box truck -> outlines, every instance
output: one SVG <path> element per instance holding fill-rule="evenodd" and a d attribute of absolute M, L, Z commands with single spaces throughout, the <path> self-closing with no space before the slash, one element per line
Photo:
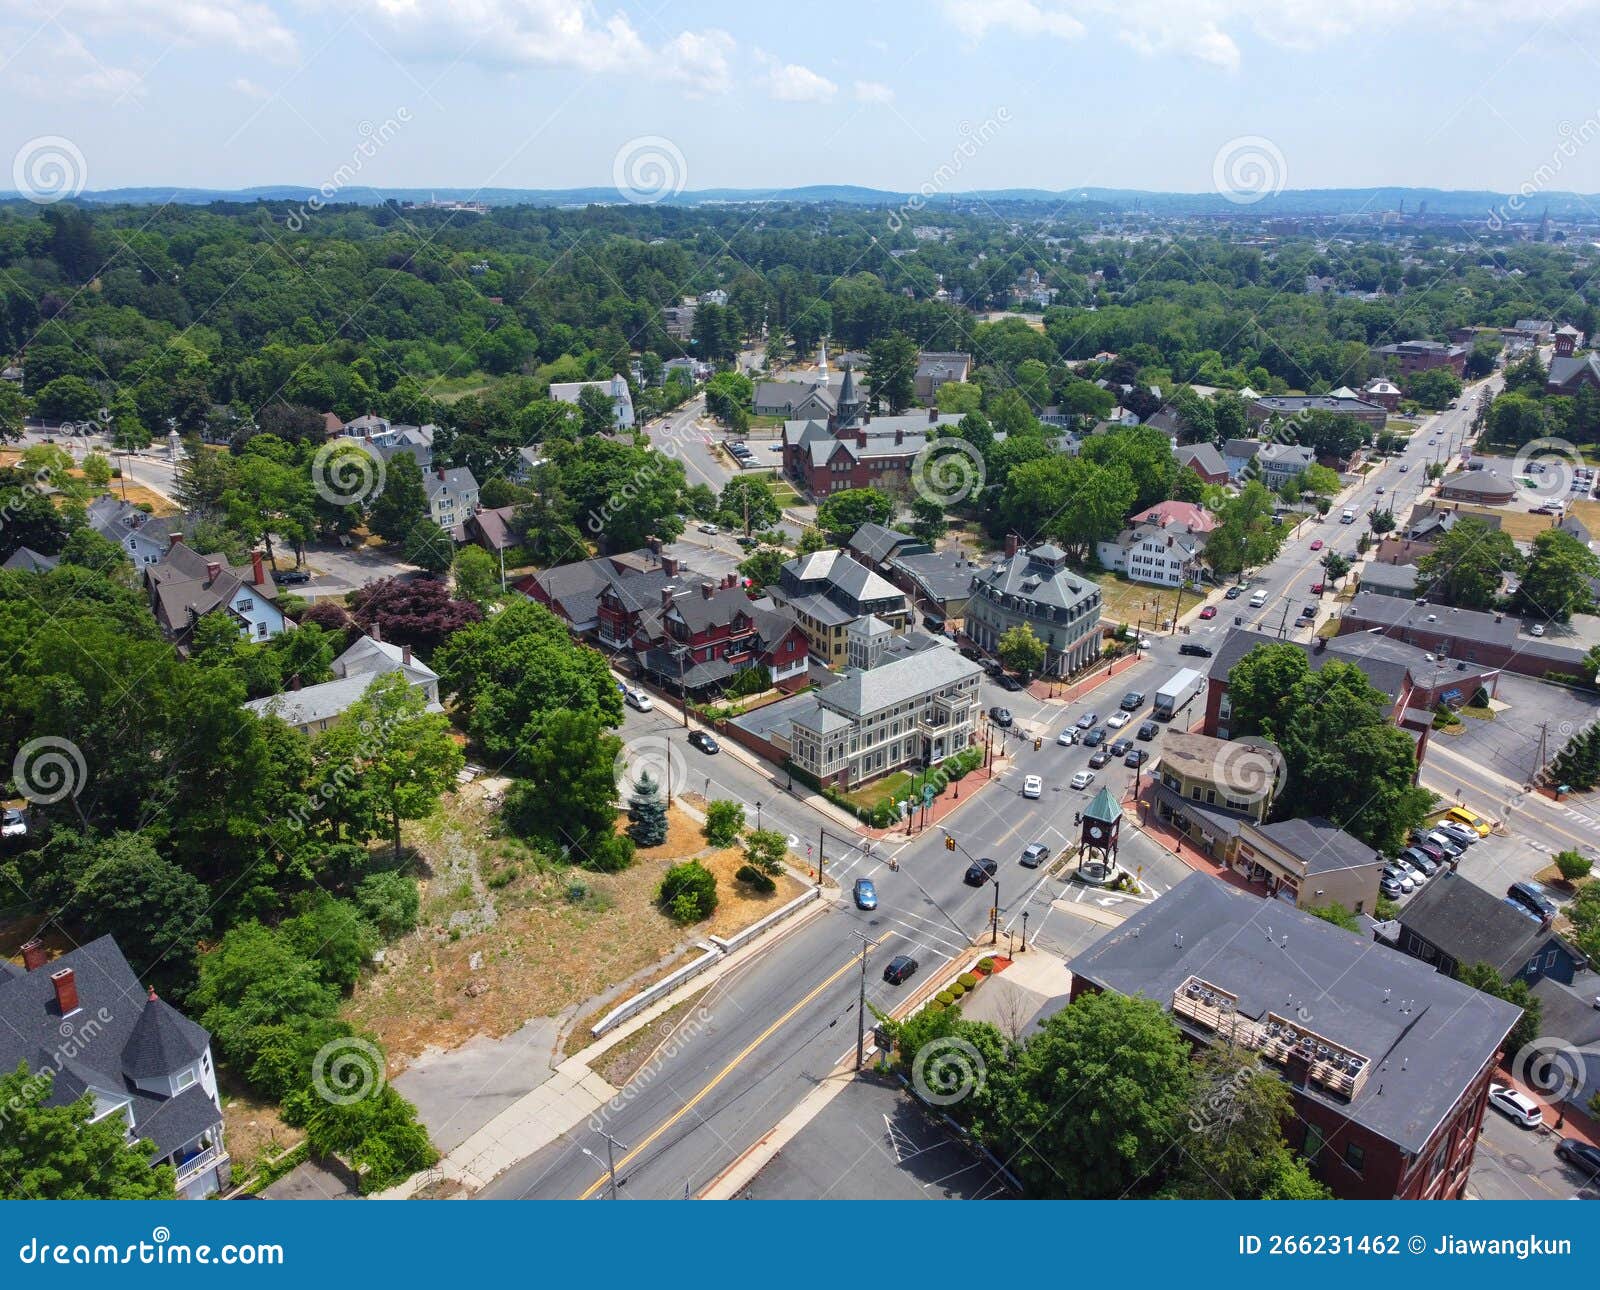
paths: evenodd
<path fill-rule="evenodd" d="M 1201 673 L 1192 669 L 1181 669 L 1157 690 L 1153 704 L 1153 716 L 1160 721 L 1170 721 L 1181 708 L 1200 692 L 1204 682 Z"/>

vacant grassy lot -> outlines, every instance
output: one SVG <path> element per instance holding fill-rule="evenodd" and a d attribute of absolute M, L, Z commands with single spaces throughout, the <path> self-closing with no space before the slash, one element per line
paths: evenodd
<path fill-rule="evenodd" d="M 426 1047 L 454 1048 L 476 1034 L 499 1038 L 535 1017 L 554 1016 L 638 974 L 709 934 L 728 935 L 799 895 L 802 884 L 784 875 L 771 895 L 754 895 L 732 878 L 744 858 L 739 850 L 709 852 L 696 823 L 674 806 L 669 815 L 669 836 L 664 846 L 640 851 L 633 867 L 620 874 L 596 874 L 569 865 L 552 865 L 512 838 L 498 837 L 494 814 L 470 790 L 447 801 L 443 814 L 407 831 L 424 869 L 422 923 L 415 932 L 389 947 L 383 968 L 364 979 L 343 1011 L 346 1019 L 379 1035 L 391 1055 L 393 1073 Z M 670 863 L 695 855 L 718 877 L 719 906 L 710 920 L 684 928 L 668 920 L 654 905 L 654 892 Z"/>
<path fill-rule="evenodd" d="M 1465 514 L 1476 514 L 1499 517 L 1501 530 L 1509 535 L 1515 541 L 1525 542 L 1530 541 L 1541 532 L 1554 526 L 1559 520 L 1555 516 L 1530 514 L 1525 508 L 1476 506 L 1463 504 L 1454 508 Z M 1598 504 L 1590 502 L 1576 504 L 1593 507 Z"/>
<path fill-rule="evenodd" d="M 1172 617 L 1178 593 L 1173 589 L 1132 582 L 1120 575 L 1108 571 L 1091 575 L 1101 584 L 1103 600 L 1102 616 L 1105 620 L 1135 624 L 1142 618 L 1147 628 L 1159 621 Z M 1183 589 L 1179 614 L 1202 603 L 1204 597 L 1188 589 Z"/>

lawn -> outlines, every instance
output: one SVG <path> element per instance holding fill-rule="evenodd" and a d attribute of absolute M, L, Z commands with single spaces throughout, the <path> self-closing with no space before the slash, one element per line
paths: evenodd
<path fill-rule="evenodd" d="M 1547 515 L 1537 515 L 1507 507 L 1493 507 L 1446 503 L 1463 514 L 1493 516 L 1500 518 L 1500 529 L 1517 542 L 1529 542 L 1540 533 L 1558 524 L 1558 517 Z M 1595 503 L 1577 503 L 1594 507 Z"/>
<path fill-rule="evenodd" d="M 1142 617 L 1147 627 L 1172 616 L 1177 593 L 1175 589 L 1131 582 L 1122 576 L 1111 572 L 1092 574 L 1101 585 L 1103 600 L 1102 619 L 1114 622 L 1136 624 Z M 1205 597 L 1185 587 L 1179 614 L 1202 603 Z"/>
<path fill-rule="evenodd" d="M 870 810 L 886 800 L 904 798 L 913 780 L 913 775 L 906 771 L 898 771 L 844 794 L 853 805 L 864 810 Z"/>

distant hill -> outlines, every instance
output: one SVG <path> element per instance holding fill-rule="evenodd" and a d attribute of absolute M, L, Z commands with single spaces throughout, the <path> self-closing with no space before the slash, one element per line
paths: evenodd
<path fill-rule="evenodd" d="M 1258 220 L 1264 217 L 1373 213 L 1402 209 L 1414 215 L 1424 203 L 1430 216 L 1480 218 L 1499 210 L 1501 218 L 1535 221 L 1547 210 L 1553 217 L 1591 216 L 1600 196 L 1551 191 L 1517 201 L 1514 211 L 1508 207 L 1512 196 L 1493 192 L 1400 187 L 1286 190 L 1250 203 L 1236 203 L 1215 192 L 1179 193 L 1092 187 L 1055 191 L 1031 188 L 998 189 L 920 196 L 852 185 L 816 185 L 790 188 L 730 188 L 687 191 L 662 200 L 676 206 L 779 202 L 895 207 L 916 200 L 918 210 L 930 212 L 990 207 L 1044 207 L 1069 212 L 1076 206 L 1117 211 L 1144 211 L 1169 215 L 1230 216 Z M 492 188 L 383 189 L 351 186 L 338 192 L 332 202 L 372 206 L 388 200 L 410 203 L 469 201 L 491 206 L 628 204 L 628 198 L 614 188 L 534 189 Z M 84 192 L 78 200 L 95 204 L 207 204 L 215 202 L 307 202 L 320 196 L 315 186 L 269 185 L 238 189 L 143 186 Z"/>

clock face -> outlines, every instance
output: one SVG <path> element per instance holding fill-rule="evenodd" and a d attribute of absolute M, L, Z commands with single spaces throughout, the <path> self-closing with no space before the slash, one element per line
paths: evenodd
<path fill-rule="evenodd" d="M 1091 838 L 1096 839 L 1100 839 L 1104 832 L 1100 825 L 1095 825 L 1091 825 L 1088 831 Z"/>

